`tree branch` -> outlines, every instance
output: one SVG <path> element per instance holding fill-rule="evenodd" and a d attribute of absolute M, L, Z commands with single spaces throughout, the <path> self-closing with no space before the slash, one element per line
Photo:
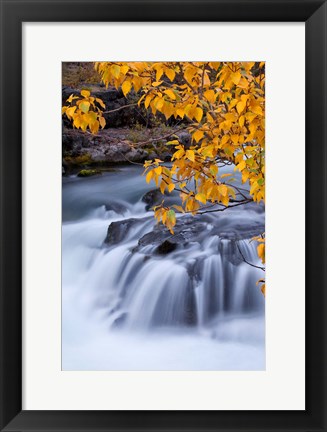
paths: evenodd
<path fill-rule="evenodd" d="M 240 249 L 238 242 L 235 242 L 239 252 L 242 257 L 243 261 L 249 265 L 255 268 L 259 269 L 263 271 L 265 271 L 265 268 L 260 266 L 257 266 L 247 261 L 244 256 Z"/>
<path fill-rule="evenodd" d="M 119 111 L 126 108 L 130 107 L 135 106 L 138 104 L 136 103 L 132 103 L 130 104 L 124 105 L 118 108 L 111 110 L 102 112 L 104 113 L 102 114 L 108 114 Z"/>

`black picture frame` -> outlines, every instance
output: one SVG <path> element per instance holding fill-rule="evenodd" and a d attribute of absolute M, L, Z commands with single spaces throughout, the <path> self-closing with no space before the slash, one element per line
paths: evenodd
<path fill-rule="evenodd" d="M 1 228 L 0 269 L 1 284 L 0 311 L 1 336 L 0 355 L 0 431 L 199 431 L 327 431 L 327 354 L 326 231 L 326 127 L 327 3 L 321 0 L 152 0 L 100 0 L 90 1 L 80 0 L 54 1 L 38 0 L 1 0 L 1 153 L 0 157 L 1 201 L 0 224 Z M 305 22 L 306 32 L 306 89 L 306 188 L 305 192 L 306 208 L 306 333 L 306 411 L 22 411 L 22 143 L 22 126 L 19 120 L 22 102 L 22 22 L 66 22 L 70 21 L 95 22 L 114 21 L 203 21 L 238 22 L 242 21 L 261 22 Z"/>

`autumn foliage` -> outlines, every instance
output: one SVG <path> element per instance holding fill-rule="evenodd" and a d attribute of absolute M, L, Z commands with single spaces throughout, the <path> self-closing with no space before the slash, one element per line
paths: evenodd
<path fill-rule="evenodd" d="M 174 147 L 171 166 L 168 166 L 158 159 L 145 162 L 146 182 L 153 181 L 163 194 L 177 189 L 181 197 L 182 205 L 169 208 L 164 203 L 154 208 L 155 217 L 164 224 L 173 233 L 177 212 L 197 214 L 215 206 L 218 212 L 230 207 L 245 204 L 252 200 L 259 203 L 265 199 L 265 63 L 242 62 L 97 62 L 95 68 L 105 85 L 112 85 L 121 89 L 126 97 L 131 91 L 137 94 L 139 106 L 151 111 L 153 115 L 160 113 L 168 120 L 172 118 L 183 123 L 183 129 L 187 129 L 193 138 L 190 146 L 183 145 L 176 136 L 172 136 L 168 144 Z M 89 91 L 83 90 L 79 96 L 71 95 L 62 111 L 70 119 L 75 127 L 95 134 L 106 125 L 103 113 L 105 107 L 101 99 L 92 97 Z M 220 173 L 220 167 L 233 164 L 241 174 L 242 182 L 249 184 L 249 195 L 234 184 L 233 175 Z M 253 239 L 258 242 L 258 254 L 264 265 L 265 259 L 265 235 Z"/>

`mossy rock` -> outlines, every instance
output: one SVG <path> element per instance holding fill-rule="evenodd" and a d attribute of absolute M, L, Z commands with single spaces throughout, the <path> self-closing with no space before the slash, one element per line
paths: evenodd
<path fill-rule="evenodd" d="M 97 175 L 103 173 L 99 170 L 93 169 L 83 169 L 77 174 L 79 178 L 80 177 L 87 177 Z"/>
<path fill-rule="evenodd" d="M 85 154 L 73 157 L 68 155 L 64 157 L 64 160 L 66 164 L 71 165 L 79 166 L 91 164 L 93 162 L 91 156 L 87 153 L 85 153 Z"/>

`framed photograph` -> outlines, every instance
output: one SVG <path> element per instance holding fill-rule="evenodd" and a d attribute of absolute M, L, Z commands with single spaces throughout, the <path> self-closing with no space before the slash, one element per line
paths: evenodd
<path fill-rule="evenodd" d="M 2 431 L 139 430 L 231 431 L 260 430 L 326 431 L 326 222 L 326 29 L 327 7 L 325 1 L 157 1 L 1 1 L 1 280 L 1 395 L 0 426 Z"/>

